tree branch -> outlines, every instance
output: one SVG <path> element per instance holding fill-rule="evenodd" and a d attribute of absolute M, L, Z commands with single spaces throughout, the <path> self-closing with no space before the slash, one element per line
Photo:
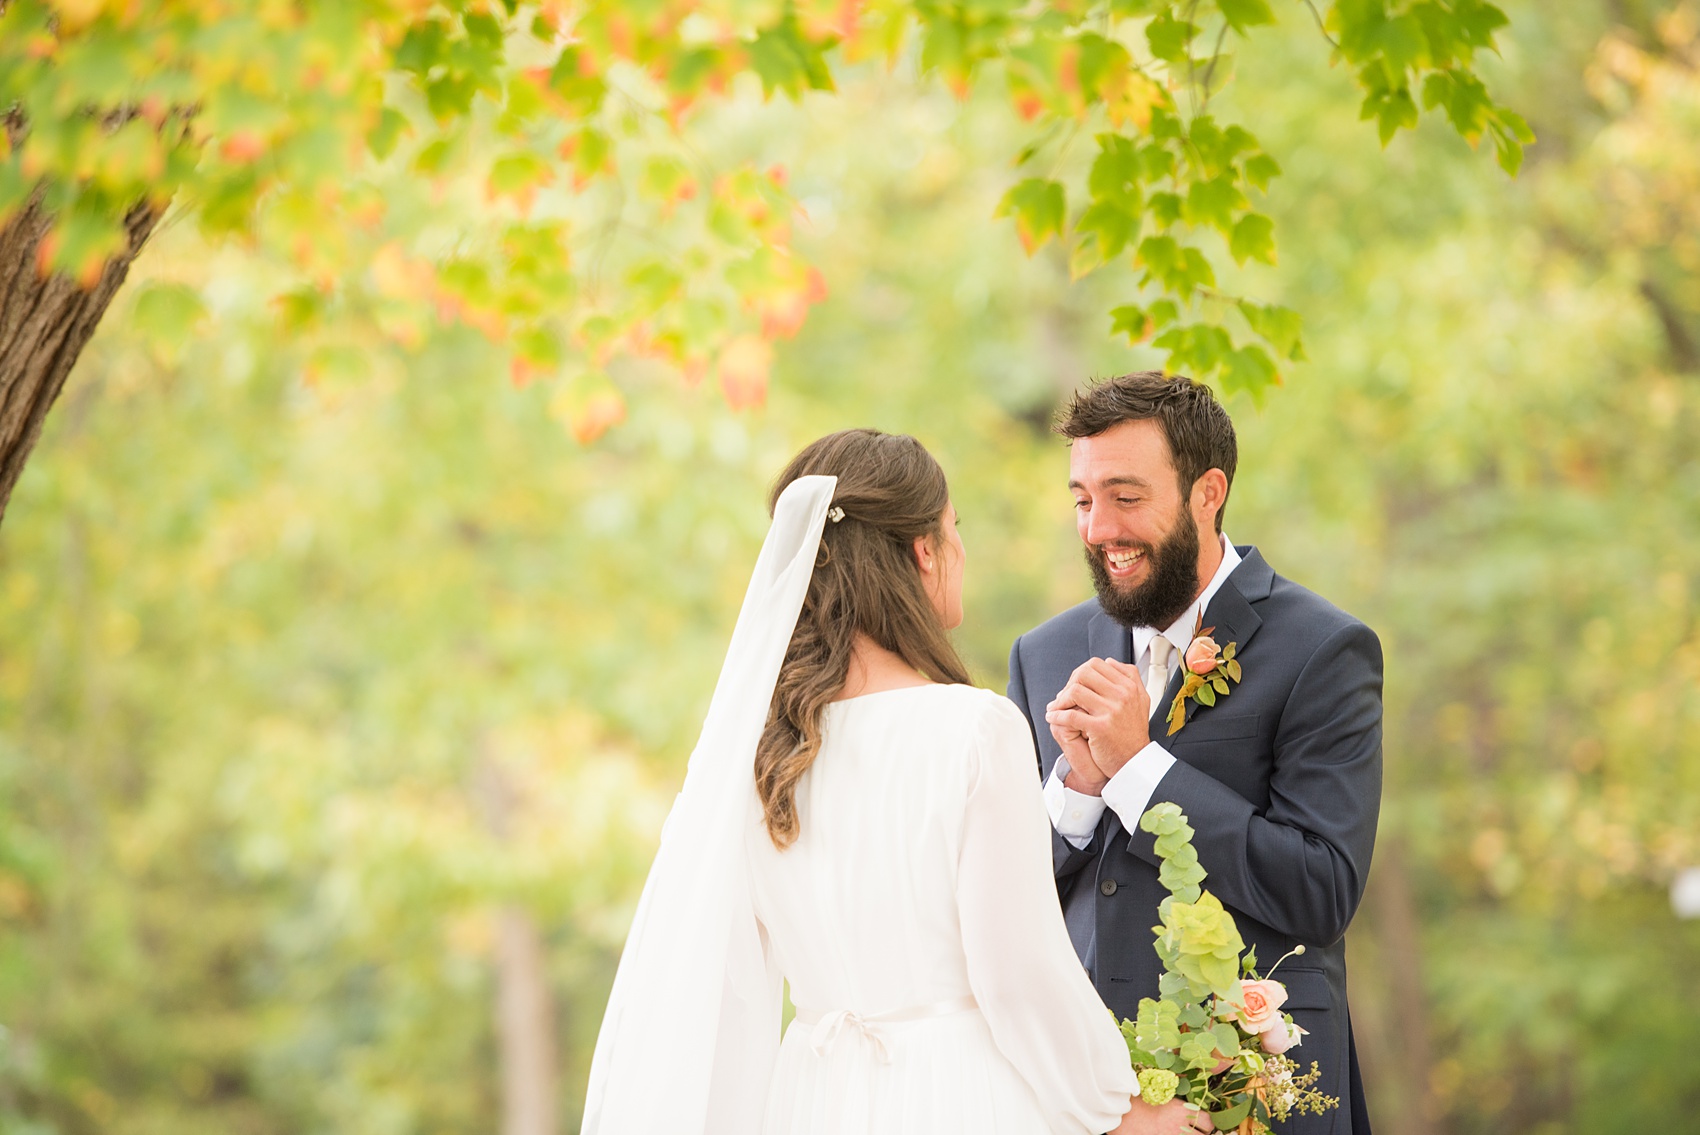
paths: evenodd
<path fill-rule="evenodd" d="M 1648 278 L 1639 283 L 1639 291 L 1653 309 L 1664 333 L 1673 367 L 1681 372 L 1700 372 L 1700 346 L 1677 307 L 1657 284 Z"/>
<path fill-rule="evenodd" d="M 1312 14 L 1322 37 L 1336 49 L 1340 49 L 1340 44 L 1327 32 L 1324 19 L 1313 0 L 1303 0 L 1306 6 Z"/>

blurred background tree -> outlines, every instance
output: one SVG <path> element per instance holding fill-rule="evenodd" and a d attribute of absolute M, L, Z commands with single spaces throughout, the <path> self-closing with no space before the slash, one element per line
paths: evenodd
<path fill-rule="evenodd" d="M 782 165 L 730 161 L 690 127 L 697 112 L 754 88 L 791 97 L 835 89 L 833 63 L 906 60 L 963 95 L 990 80 L 1031 128 L 1006 142 L 1027 172 L 997 203 L 1029 250 L 1067 240 L 1076 277 L 1117 262 L 1140 273 L 1111 312 L 1116 331 L 1153 340 L 1174 364 L 1255 394 L 1277 379 L 1277 359 L 1301 356 L 1296 312 L 1216 289 L 1218 260 L 1275 262 L 1272 220 L 1253 205 L 1281 170 L 1242 123 L 1215 116 L 1209 102 L 1231 74 L 1230 48 L 1275 20 L 1267 0 L 1095 0 L 1045 5 L 1012 0 L 388 0 L 268 0 L 242 5 L 166 0 L 2 0 L 0 11 L 0 514 L 66 380 L 136 258 L 171 209 L 213 242 L 230 238 L 273 253 L 282 324 L 307 352 L 311 373 L 364 374 L 358 328 L 375 325 L 383 343 L 414 352 L 433 321 L 457 320 L 486 334 L 519 382 L 548 378 L 580 437 L 594 437 L 625 414 L 610 364 L 646 358 L 694 383 L 712 369 L 734 407 L 763 399 L 776 340 L 791 337 L 825 291 L 820 272 L 792 251 L 793 207 Z M 1420 0 L 1391 12 L 1378 0 L 1311 9 L 1384 141 L 1419 121 L 1419 102 L 1514 173 L 1532 136 L 1522 117 L 1495 102 L 1473 67 L 1506 18 L 1487 0 Z M 140 302 L 146 322 L 177 335 L 204 309 L 194 291 L 164 286 Z M 1081 133 L 1093 133 L 1097 160 L 1061 168 Z"/>
<path fill-rule="evenodd" d="M 852 423 L 917 433 L 947 465 L 970 552 L 966 651 L 983 683 L 998 687 L 1012 636 L 1086 594 L 1050 413 L 1081 380 L 1156 364 L 1164 352 L 1103 334 L 1127 278 L 1104 272 L 1071 283 L 1068 251 L 1055 241 L 1030 260 L 990 216 L 1021 173 L 1008 164 L 1030 137 L 994 83 L 958 98 L 901 59 L 843 69 L 836 93 L 767 104 L 747 89 L 700 113 L 694 136 L 726 166 L 785 164 L 797 255 L 818 268 L 829 295 L 776 354 L 765 408 L 741 408 L 650 358 L 610 359 L 600 376 L 621 392 L 626 422 L 584 446 L 582 409 L 550 382 L 513 382 L 511 347 L 461 320 L 427 320 L 401 336 L 378 302 L 326 323 L 300 322 L 291 252 L 211 240 L 186 223 L 159 230 L 84 356 L 15 495 L 0 553 L 0 997 L 0 1131 L 12 1133 L 574 1131 L 590 1047 L 635 892 L 694 736 L 761 532 L 766 483 L 803 441 Z M 1251 292 L 1303 315 L 1309 358 L 1264 398 L 1232 396 L 1243 456 L 1227 532 L 1377 627 L 1388 647 L 1388 776 L 1381 850 L 1351 943 L 1354 1008 L 1378 1129 L 1398 1135 L 1637 1131 L 1700 1111 L 1699 1022 L 1679 995 L 1700 956 L 1700 925 L 1676 920 L 1664 895 L 1675 871 L 1700 862 L 1700 359 L 1700 10 L 1691 3 L 1517 5 L 1504 58 L 1483 71 L 1543 138 L 1513 183 L 1436 122 L 1379 149 L 1357 116 L 1361 95 L 1298 7 L 1224 69 L 1220 114 L 1248 116 L 1286 175 L 1267 207 L 1281 235 L 1281 266 L 1218 264 L 1222 293 Z M 405 166 L 370 182 L 399 211 L 488 233 L 481 189 L 421 193 Z M 1094 144 L 1057 139 L 1058 175 L 1087 177 Z M 370 271 L 403 293 L 417 267 L 403 258 Z"/>

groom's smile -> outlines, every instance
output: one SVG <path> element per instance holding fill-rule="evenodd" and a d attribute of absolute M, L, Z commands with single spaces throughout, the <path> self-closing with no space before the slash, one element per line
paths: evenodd
<path fill-rule="evenodd" d="M 1134 575 L 1136 569 L 1144 560 L 1146 556 L 1145 550 L 1125 547 L 1105 547 L 1103 551 L 1112 577 L 1117 579 L 1130 578 Z"/>

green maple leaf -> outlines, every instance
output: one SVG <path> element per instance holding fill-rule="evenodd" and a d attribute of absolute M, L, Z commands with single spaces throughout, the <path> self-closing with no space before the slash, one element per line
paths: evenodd
<path fill-rule="evenodd" d="M 1088 179 L 1088 189 L 1093 199 L 1111 202 L 1126 210 L 1136 212 L 1141 208 L 1143 163 L 1131 140 L 1118 135 L 1099 135 L 1100 152 L 1093 164 Z"/>
<path fill-rule="evenodd" d="M 1165 10 L 1146 26 L 1146 37 L 1153 56 L 1166 62 L 1181 63 L 1188 59 L 1191 41 L 1199 34 L 1199 26 L 1188 21 L 1176 19 L 1170 11 Z"/>
<path fill-rule="evenodd" d="M 1266 0 L 1218 0 L 1218 5 L 1228 23 L 1237 32 L 1244 33 L 1249 27 L 1275 24 L 1275 15 Z"/>
<path fill-rule="evenodd" d="M 1128 246 L 1139 230 L 1139 217 L 1112 202 L 1100 201 L 1087 208 L 1075 224 L 1076 231 L 1090 236 L 1096 244 L 1096 252 L 1100 263 L 1112 259 Z"/>
<path fill-rule="evenodd" d="M 1247 201 L 1230 174 L 1203 181 L 1195 182 L 1189 187 L 1185 204 L 1185 218 L 1194 225 L 1209 225 L 1228 235 L 1234 229 L 1233 214 L 1247 206 Z"/>
<path fill-rule="evenodd" d="M 1269 343 L 1281 357 L 1297 361 L 1304 358 L 1301 336 L 1302 320 L 1298 313 L 1288 308 L 1277 305 L 1260 305 L 1241 300 L 1238 307 L 1253 332 Z M 1231 659 L 1231 655 L 1224 654 L 1225 658 Z"/>
<path fill-rule="evenodd" d="M 995 216 L 1013 215 L 1018 233 L 1029 256 L 1053 237 L 1061 237 L 1066 213 L 1066 197 L 1064 188 L 1059 182 L 1031 177 L 1019 183 L 1007 192 L 996 210 Z"/>
<path fill-rule="evenodd" d="M 1112 321 L 1111 334 L 1124 334 L 1133 342 L 1140 342 L 1151 332 L 1152 320 L 1145 310 L 1135 305 L 1123 305 L 1112 309 L 1110 313 Z"/>
<path fill-rule="evenodd" d="M 748 45 L 750 64 L 762 81 L 765 95 L 771 96 L 775 91 L 784 91 L 796 97 L 809 89 L 833 91 L 835 86 L 823 52 L 831 43 L 817 44 L 804 36 L 794 13 L 789 12 L 780 23 L 759 33 Z"/>

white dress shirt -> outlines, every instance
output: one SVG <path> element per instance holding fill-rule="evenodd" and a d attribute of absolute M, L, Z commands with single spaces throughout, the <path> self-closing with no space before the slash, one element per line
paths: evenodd
<path fill-rule="evenodd" d="M 1107 806 L 1113 809 L 1128 832 L 1138 831 L 1138 824 L 1158 784 L 1176 760 L 1159 742 L 1151 740 L 1104 785 L 1101 796 L 1084 795 L 1065 786 L 1064 779 L 1072 769 L 1065 757 L 1059 757 L 1043 792 L 1053 828 L 1078 849 L 1088 846 Z M 1159 634 L 1174 646 L 1170 670 L 1185 666 L 1185 655 L 1202 612 L 1242 559 L 1231 542 L 1224 535 L 1218 536 L 1223 552 L 1222 562 L 1199 597 L 1164 631 L 1142 626 L 1130 628 L 1133 655 L 1143 681 L 1148 676 L 1152 642 Z"/>

